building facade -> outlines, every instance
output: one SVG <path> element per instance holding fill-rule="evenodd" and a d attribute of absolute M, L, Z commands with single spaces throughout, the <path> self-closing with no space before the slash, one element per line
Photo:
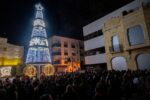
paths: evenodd
<path fill-rule="evenodd" d="M 79 40 L 66 37 L 58 36 L 53 36 L 49 38 L 49 40 L 51 55 L 52 63 L 55 68 L 57 72 L 72 72 L 76 71 L 80 69 L 81 65 L 83 65 L 84 61 L 83 54 L 84 56 L 83 45 L 83 41 Z"/>
<path fill-rule="evenodd" d="M 132 9 L 129 11 L 124 11 L 122 14 L 122 15 L 112 18 L 106 22 L 105 23 L 103 29 L 105 40 L 105 44 L 108 68 L 108 69 L 123 70 L 135 70 L 139 69 L 141 70 L 150 69 L 150 18 L 150 6 L 141 4 L 137 9 Z"/>
<path fill-rule="evenodd" d="M 115 70 L 126 70 L 131 69 L 129 70 L 146 69 L 150 69 L 150 46 L 149 48 L 150 43 L 149 22 L 150 11 L 149 6 L 149 0 L 143 0 L 143 2 L 140 1 L 142 0 L 136 0 L 126 5 L 107 15 L 103 17 L 84 27 L 83 26 L 84 37 L 86 38 L 86 36 L 90 35 L 94 32 L 98 30 L 102 30 L 102 36 L 101 34 L 102 40 L 101 38 L 100 40 L 100 36 L 95 37 L 87 41 L 85 38 L 85 42 L 84 40 L 85 52 L 88 50 L 85 48 L 90 48 L 91 51 L 92 47 L 91 44 L 95 44 L 95 48 L 99 46 L 101 48 L 102 44 L 106 51 L 107 52 L 102 55 L 105 55 L 105 63 L 107 63 L 107 69 L 110 70 L 114 69 Z M 99 57 L 101 56 L 97 54 L 93 56 L 93 61 L 86 60 L 89 59 L 89 56 L 85 56 L 85 64 L 87 65 L 92 62 L 96 63 L 100 63 L 102 62 L 104 57 Z M 94 56 L 98 56 L 97 62 L 93 62 L 95 61 Z M 86 43 L 90 41 L 92 42 L 90 43 Z"/>
<path fill-rule="evenodd" d="M 23 63 L 24 48 L 23 46 L 19 46 L 8 43 L 7 44 L 7 39 L 5 38 L 0 38 L 0 77 L 3 77 L 11 75 L 11 71 L 12 67 L 18 66 L 18 65 Z"/>

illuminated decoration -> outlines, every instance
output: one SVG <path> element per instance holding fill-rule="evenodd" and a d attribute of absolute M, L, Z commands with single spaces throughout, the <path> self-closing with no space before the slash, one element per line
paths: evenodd
<path fill-rule="evenodd" d="M 37 36 L 41 37 L 45 37 L 46 39 L 47 35 L 43 33 L 47 33 L 46 32 L 45 28 L 41 27 L 34 27 L 32 33 L 32 37 Z"/>
<path fill-rule="evenodd" d="M 53 75 L 55 71 L 54 67 L 50 64 L 48 64 L 42 67 L 42 73 L 47 76 Z"/>
<path fill-rule="evenodd" d="M 44 9 L 41 4 L 38 4 L 34 7 L 36 7 L 36 14 L 35 19 L 33 24 L 33 28 L 30 42 L 29 43 L 29 47 L 27 55 L 26 62 L 28 64 L 33 64 L 31 63 L 38 64 L 47 63 L 51 63 L 50 53 L 49 51 L 47 37 L 46 33 L 45 24 L 43 18 L 43 9 Z"/>
<path fill-rule="evenodd" d="M 0 77 L 6 77 L 11 76 L 12 67 L 1 67 L 0 70 Z"/>
<path fill-rule="evenodd" d="M 38 37 L 36 37 L 34 38 L 30 41 L 29 47 L 30 46 L 38 45 L 43 46 L 48 46 L 48 44 L 47 39 Z"/>
<path fill-rule="evenodd" d="M 37 70 L 36 72 L 36 68 L 32 65 L 30 65 L 26 66 L 23 70 L 23 74 L 26 76 L 27 76 L 31 77 L 36 76 Z"/>
<path fill-rule="evenodd" d="M 45 27 L 45 24 L 43 20 L 41 19 L 36 19 L 34 22 L 34 26 L 40 26 Z"/>

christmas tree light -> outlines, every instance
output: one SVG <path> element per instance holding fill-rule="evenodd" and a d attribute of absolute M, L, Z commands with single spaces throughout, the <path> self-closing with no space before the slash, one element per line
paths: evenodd
<path fill-rule="evenodd" d="M 42 64 L 45 63 L 51 63 L 50 52 L 49 53 L 48 43 L 46 31 L 45 27 L 46 27 L 45 23 L 43 19 L 43 11 L 44 9 L 42 5 L 40 4 L 38 4 L 34 7 L 36 7 L 36 12 L 35 19 L 33 23 L 33 28 L 30 42 L 29 43 L 29 47 L 27 55 L 26 62 L 28 64 L 32 63 L 34 64 L 38 63 L 36 64 L 40 63 Z"/>

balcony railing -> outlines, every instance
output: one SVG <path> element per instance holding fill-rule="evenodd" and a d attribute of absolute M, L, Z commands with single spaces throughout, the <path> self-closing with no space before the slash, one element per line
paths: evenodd
<path fill-rule="evenodd" d="M 68 55 L 69 54 L 65 52 L 64 55 Z"/>
<path fill-rule="evenodd" d="M 52 47 L 61 47 L 61 44 L 59 43 L 54 43 L 53 42 Z"/>
<path fill-rule="evenodd" d="M 59 61 L 54 61 L 51 63 L 56 64 L 61 64 L 61 62 Z"/>
<path fill-rule="evenodd" d="M 52 56 L 61 55 L 61 52 L 54 52 L 53 51 Z"/>

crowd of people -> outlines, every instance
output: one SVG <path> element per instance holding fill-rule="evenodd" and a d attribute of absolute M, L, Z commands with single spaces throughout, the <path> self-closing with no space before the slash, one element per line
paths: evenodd
<path fill-rule="evenodd" d="M 58 74 L 48 77 L 43 76 L 39 78 L 35 77 L 31 78 L 24 76 L 17 76 L 14 78 L 7 78 L 3 80 L 0 80 L 0 100 L 150 100 L 150 71 L 103 71 L 97 72 L 91 71 L 93 72 L 86 71 L 83 73 L 64 73 Z"/>

